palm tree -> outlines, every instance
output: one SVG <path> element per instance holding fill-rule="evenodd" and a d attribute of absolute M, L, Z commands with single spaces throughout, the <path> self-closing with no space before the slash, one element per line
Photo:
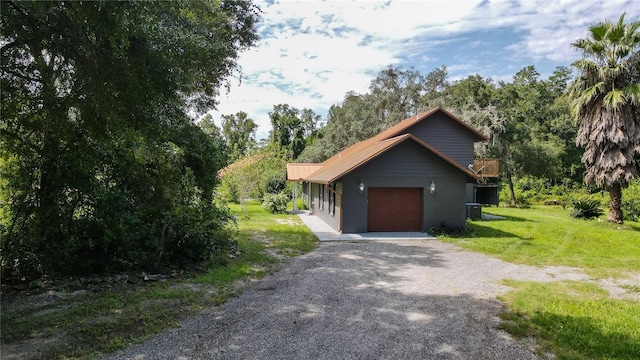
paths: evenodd
<path fill-rule="evenodd" d="M 608 221 L 622 223 L 623 217 L 621 207 L 622 189 L 639 176 L 640 160 L 640 56 L 638 52 L 640 45 L 640 22 L 624 23 L 624 13 L 615 24 L 607 20 L 592 26 L 588 29 L 588 38 L 576 40 L 572 45 L 583 53 L 583 58 L 573 63 L 579 74 L 569 86 L 569 94 L 572 101 L 572 112 L 579 127 L 576 144 L 585 148 L 582 161 L 586 166 L 585 183 L 610 191 L 610 199 Z"/>

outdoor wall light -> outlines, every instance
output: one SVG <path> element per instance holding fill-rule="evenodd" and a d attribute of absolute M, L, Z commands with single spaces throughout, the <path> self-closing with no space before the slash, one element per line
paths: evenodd
<path fill-rule="evenodd" d="M 365 186 L 363 182 L 362 180 L 358 186 L 358 189 L 361 194 L 363 193 Z"/>
<path fill-rule="evenodd" d="M 435 182 L 433 181 L 432 181 L 429 187 L 429 191 L 432 196 L 435 192 L 436 188 Z"/>

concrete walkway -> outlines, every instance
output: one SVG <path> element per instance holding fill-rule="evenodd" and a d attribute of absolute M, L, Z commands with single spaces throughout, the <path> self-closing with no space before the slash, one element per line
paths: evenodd
<path fill-rule="evenodd" d="M 384 240 L 417 240 L 434 239 L 434 237 L 425 232 L 377 232 L 353 234 L 344 234 L 336 231 L 315 215 L 313 215 L 308 211 L 297 211 L 300 218 L 304 223 L 318 238 L 321 242 L 330 241 L 361 241 Z"/>

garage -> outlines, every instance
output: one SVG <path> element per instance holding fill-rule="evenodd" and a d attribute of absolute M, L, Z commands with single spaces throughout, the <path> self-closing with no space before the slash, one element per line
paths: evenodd
<path fill-rule="evenodd" d="M 414 231 L 422 231 L 422 216 L 423 188 L 393 188 L 373 187 L 368 189 L 367 214 L 367 226 L 369 232 Z"/>

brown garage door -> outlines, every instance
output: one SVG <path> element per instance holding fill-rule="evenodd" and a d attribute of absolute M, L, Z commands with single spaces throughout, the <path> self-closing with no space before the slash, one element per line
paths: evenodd
<path fill-rule="evenodd" d="M 422 231 L 422 188 L 368 188 L 368 195 L 367 214 L 368 228 L 368 232 L 399 231 Z"/>

